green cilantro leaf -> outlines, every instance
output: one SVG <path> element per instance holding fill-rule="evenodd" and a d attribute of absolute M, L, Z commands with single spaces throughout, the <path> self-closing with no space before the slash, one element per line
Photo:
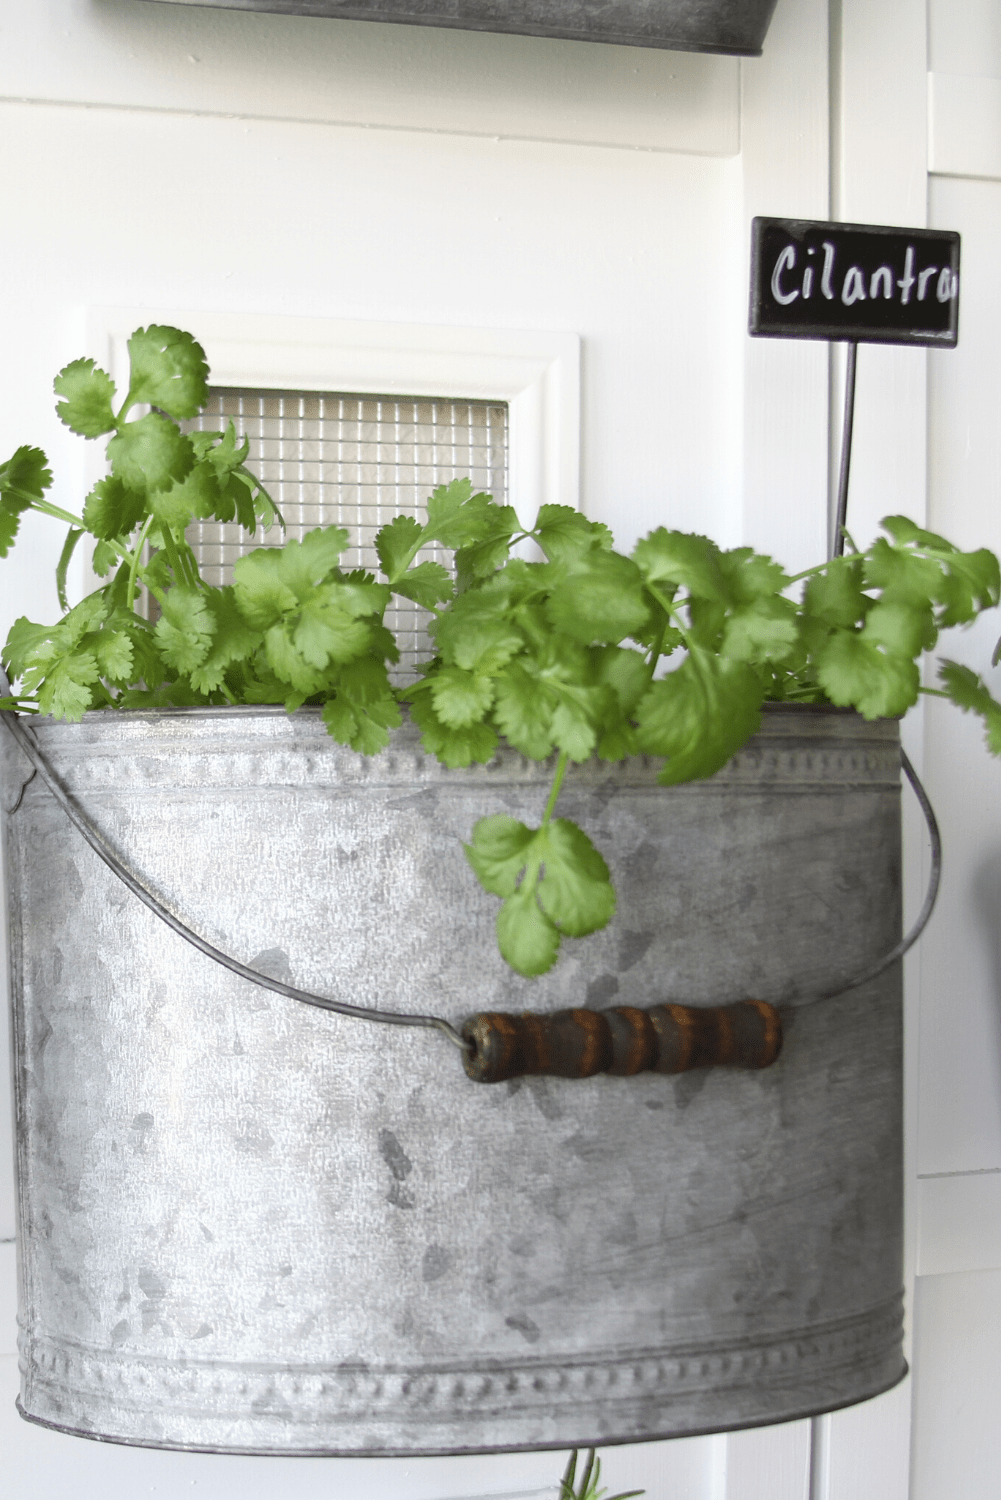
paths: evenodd
<path fill-rule="evenodd" d="M 216 623 L 205 594 L 187 585 L 178 584 L 169 590 L 164 597 L 161 616 L 155 627 L 156 640 L 164 662 L 188 677 L 205 661 L 211 647 Z"/>
<path fill-rule="evenodd" d="M 479 819 L 475 825 L 471 844 L 464 846 L 467 859 L 484 889 L 490 893 L 503 897 L 514 895 L 536 834 L 522 822 L 508 815 L 493 815 Z"/>
<path fill-rule="evenodd" d="M 194 463 L 194 453 L 190 440 L 168 419 L 156 413 L 151 413 L 141 419 L 124 424 L 108 444 L 107 451 L 113 474 L 130 490 L 155 492 L 169 489 L 175 482 L 184 479 Z"/>
<path fill-rule="evenodd" d="M 93 535 L 103 541 L 110 541 L 116 538 L 128 536 L 140 522 L 145 512 L 145 494 L 127 488 L 118 477 L 112 475 L 97 482 L 85 500 L 83 518 L 86 527 Z"/>
<path fill-rule="evenodd" d="M 892 655 L 914 658 L 935 644 L 937 633 L 930 603 L 916 604 L 879 600 L 868 612 L 860 638 L 866 643 L 883 648 Z"/>
<path fill-rule="evenodd" d="M 946 582 L 943 592 L 945 606 L 939 617 L 939 624 L 944 627 L 971 622 L 979 613 L 998 604 L 1001 591 L 998 560 L 987 548 L 971 553 L 954 552 L 945 560 Z"/>
<path fill-rule="evenodd" d="M 119 537 L 106 540 L 100 540 L 95 547 L 92 558 L 92 569 L 98 577 L 106 577 L 110 571 L 121 559 L 127 551 L 127 539 Z"/>
<path fill-rule="evenodd" d="M 529 758 L 537 760 L 546 759 L 554 749 L 552 725 L 554 711 L 559 701 L 555 691 L 519 662 L 513 662 L 495 681 L 494 722 L 511 745 Z"/>
<path fill-rule="evenodd" d="M 453 592 L 452 584 L 445 567 L 435 561 L 425 561 L 401 574 L 391 585 L 394 593 L 410 599 L 425 609 L 432 609 L 440 602 L 450 600 Z"/>
<path fill-rule="evenodd" d="M 131 370 L 128 404 L 147 403 L 178 419 L 192 418 L 198 415 L 208 398 L 208 368 L 202 348 L 190 334 L 168 326 L 152 325 L 146 329 L 137 329 L 128 342 Z"/>
<path fill-rule="evenodd" d="M 210 694 L 218 690 L 224 683 L 228 670 L 234 663 L 247 660 L 259 649 L 263 640 L 263 634 L 247 624 L 237 607 L 232 586 L 213 589 L 201 595 L 205 601 L 213 622 L 211 645 L 206 655 L 188 673 L 194 688 L 201 693 Z"/>
<path fill-rule="evenodd" d="M 709 539 L 699 535 L 670 531 L 661 526 L 635 545 L 632 557 L 644 578 L 654 584 L 667 584 L 670 588 L 685 587 L 694 597 L 728 603 L 733 596 L 723 569 L 723 558 L 719 548 Z"/>
<path fill-rule="evenodd" d="M 93 643 L 94 654 L 101 676 L 116 684 L 127 685 L 131 678 L 135 662 L 135 654 L 129 634 L 125 629 L 106 628 L 97 633 Z"/>
<path fill-rule="evenodd" d="M 349 535 L 344 527 L 331 526 L 307 532 L 300 542 L 290 541 L 280 550 L 280 572 L 283 580 L 301 600 L 306 598 L 314 587 L 324 580 L 338 565 L 341 554 L 348 545 Z M 384 591 L 382 597 L 388 598 L 388 594 Z"/>
<path fill-rule="evenodd" d="M 473 763 L 486 763 L 493 757 L 498 745 L 498 736 L 489 724 L 481 722 L 458 728 L 454 728 L 444 723 L 436 712 L 431 693 L 431 681 L 425 679 L 404 690 L 401 696 L 410 701 L 412 718 L 421 730 L 423 747 L 429 754 L 433 754 L 447 767 L 452 769 L 465 767 Z"/>
<path fill-rule="evenodd" d="M 116 425 L 112 404 L 116 388 L 110 376 L 91 359 L 78 359 L 65 367 L 56 378 L 54 384 L 54 393 L 65 398 L 56 407 L 57 414 L 62 422 L 73 431 L 87 438 L 93 438 L 114 430 Z"/>
<path fill-rule="evenodd" d="M 673 672 L 652 684 L 636 708 L 637 742 L 642 753 L 666 757 L 667 763 L 659 779 L 664 786 L 707 777 L 717 772 L 760 726 L 763 691 L 760 679 L 746 663 L 715 657 L 697 648 Z"/>
<path fill-rule="evenodd" d="M 368 658 L 360 658 L 341 669 L 336 680 L 336 696 L 324 703 L 323 718 L 333 738 L 362 754 L 375 754 L 389 745 L 389 731 L 401 725 L 402 716 L 383 664 Z"/>
<path fill-rule="evenodd" d="M 149 507 L 159 524 L 170 528 L 175 535 L 180 535 L 195 516 L 201 519 L 216 518 L 222 520 L 232 519 L 235 507 L 226 508 L 220 501 L 220 488 L 219 481 L 211 465 L 204 461 L 196 461 L 184 477 L 167 488 L 161 489 L 150 496 Z"/>
<path fill-rule="evenodd" d="M 531 533 L 534 537 L 550 562 L 570 564 L 597 548 L 609 552 L 612 546 L 612 537 L 608 528 L 601 523 L 593 522 L 572 507 L 554 504 L 544 504 L 540 509 Z"/>
<path fill-rule="evenodd" d="M 853 557 L 843 557 L 831 561 L 823 572 L 812 577 L 804 590 L 804 610 L 828 626 L 850 628 L 863 618 L 869 602 L 863 594 L 864 573 L 862 561 Z"/>
<path fill-rule="evenodd" d="M 538 889 L 539 904 L 562 933 L 572 937 L 581 937 L 605 927 L 615 913 L 616 900 L 607 865 L 586 834 L 572 821 L 560 818 L 553 821 L 542 831 L 545 837 L 542 853 L 544 870 Z"/>
<path fill-rule="evenodd" d="M 298 596 L 284 580 L 282 566 L 282 554 L 277 548 L 261 547 L 238 559 L 234 565 L 234 585 L 236 599 L 241 612 L 249 624 L 261 628 L 269 626 L 298 605 Z"/>
<path fill-rule="evenodd" d="M 413 516 L 399 515 L 380 529 L 376 535 L 375 546 L 382 570 L 392 584 L 405 571 L 422 542 L 425 530 Z"/>
<path fill-rule="evenodd" d="M 975 713 L 983 719 L 987 746 L 993 755 L 1001 755 L 1001 705 L 993 697 L 980 677 L 968 667 L 945 659 L 939 666 L 939 677 L 952 702 L 962 710 Z"/>
<path fill-rule="evenodd" d="M 20 515 L 0 504 L 0 558 L 6 558 L 15 540 L 20 525 Z"/>
<path fill-rule="evenodd" d="M 562 935 L 581 937 L 604 927 L 615 912 L 615 895 L 605 862 L 582 830 L 569 820 L 559 819 L 534 831 L 506 814 L 482 818 L 475 824 L 471 843 L 465 847 L 467 859 L 484 889 L 505 899 L 497 918 L 498 943 L 503 957 L 518 972 L 528 978 L 547 972 L 556 960 Z"/>
<path fill-rule="evenodd" d="M 18 448 L 9 460 L 0 465 L 0 559 L 7 556 L 18 531 L 20 513 L 42 499 L 45 490 L 51 486 L 52 478 L 44 453 L 39 449 L 25 445 Z"/>
<path fill-rule="evenodd" d="M 759 597 L 746 604 L 737 605 L 727 616 L 721 644 L 723 654 L 733 659 L 753 663 L 780 662 L 788 658 L 796 645 L 798 635 L 797 612 L 793 602 L 777 595 L 767 597 Z"/>
<path fill-rule="evenodd" d="M 436 645 L 444 661 L 469 670 L 494 673 L 507 664 L 524 647 L 524 637 L 509 618 L 503 601 L 487 591 L 477 590 L 459 596 L 448 611 L 433 623 L 432 630 Z"/>
<path fill-rule="evenodd" d="M 437 488 L 428 499 L 427 510 L 426 540 L 435 540 L 452 550 L 467 547 L 493 535 L 493 513 L 497 508 L 486 493 L 474 493 L 471 481 L 464 477 Z"/>
<path fill-rule="evenodd" d="M 880 524 L 896 542 L 903 546 L 910 545 L 934 552 L 951 553 L 957 549 L 950 542 L 938 534 L 922 529 L 907 517 L 898 515 L 883 518 Z"/>
<path fill-rule="evenodd" d="M 648 618 L 649 611 L 643 595 L 641 574 L 636 565 L 619 554 L 594 548 L 571 564 L 573 571 L 557 578 L 545 608 L 548 620 L 556 630 L 585 645 L 598 642 L 617 643 L 642 628 Z"/>
<path fill-rule="evenodd" d="M 830 636 L 816 656 L 816 678 L 833 704 L 853 707 L 866 719 L 900 715 L 916 702 L 920 683 L 919 671 L 913 660 L 884 651 L 855 632 L 839 631 Z"/>
<path fill-rule="evenodd" d="M 493 703 L 495 691 L 493 681 L 488 677 L 453 666 L 445 666 L 434 674 L 430 681 L 430 689 L 435 711 L 442 724 L 452 729 L 464 729 L 482 721 Z"/>
<path fill-rule="evenodd" d="M 70 652 L 53 663 L 46 672 L 44 681 L 38 689 L 39 712 L 77 723 L 94 702 L 93 685 L 97 683 L 100 674 L 95 657 L 91 652 Z"/>
<path fill-rule="evenodd" d="M 525 885 L 503 903 L 497 917 L 496 928 L 499 952 L 504 959 L 517 973 L 527 978 L 540 976 L 552 968 L 558 956 L 560 944 L 560 934 L 556 924 L 540 909 L 535 888 Z"/>
<path fill-rule="evenodd" d="M 944 571 L 942 560 L 924 556 L 902 545 L 893 546 L 884 538 L 877 538 L 864 560 L 866 585 L 880 590 L 882 601 L 895 601 L 924 607 L 943 597 Z M 844 618 L 836 622 L 845 625 L 853 624 L 854 620 Z"/>
<path fill-rule="evenodd" d="M 600 720 L 600 697 L 594 690 L 576 689 L 564 684 L 554 684 L 560 700 L 552 715 L 551 732 L 554 744 L 572 760 L 579 763 L 588 759 L 594 751 L 598 740 L 597 724 Z"/>
<path fill-rule="evenodd" d="M 319 669 L 325 668 L 331 662 L 339 664 L 346 663 L 365 653 L 370 641 L 370 632 L 367 624 L 342 608 L 332 589 L 330 598 L 317 597 L 303 604 L 291 633 L 291 638 L 295 648 L 309 666 Z"/>

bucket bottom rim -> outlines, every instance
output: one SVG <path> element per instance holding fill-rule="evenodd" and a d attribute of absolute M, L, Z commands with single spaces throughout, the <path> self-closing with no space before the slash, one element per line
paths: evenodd
<path fill-rule="evenodd" d="M 895 1388 L 909 1375 L 909 1366 L 903 1356 L 893 1376 L 885 1377 L 843 1399 L 823 1401 L 744 1420 L 620 1435 L 571 1437 L 516 1443 L 470 1445 L 345 1448 L 326 1446 L 279 1448 L 170 1441 L 106 1433 L 66 1424 L 26 1411 L 19 1395 L 14 1402 L 22 1420 L 54 1432 L 118 1446 L 223 1456 L 244 1456 L 268 1458 L 395 1458 L 481 1456 L 536 1452 L 563 1451 L 573 1448 L 628 1446 L 681 1438 L 691 1438 L 751 1430 L 813 1418 L 861 1404 Z"/>

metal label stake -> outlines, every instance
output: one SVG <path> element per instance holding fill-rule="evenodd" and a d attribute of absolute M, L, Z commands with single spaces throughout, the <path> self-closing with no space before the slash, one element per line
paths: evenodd
<path fill-rule="evenodd" d="M 841 558 L 844 552 L 853 434 L 858 343 L 869 342 L 955 348 L 958 338 L 960 237 L 957 232 L 757 217 L 752 222 L 749 333 L 756 337 L 793 338 L 846 342 L 847 352 L 839 476 L 828 558 Z M 934 810 L 908 757 L 901 748 L 901 765 L 921 805 L 931 837 L 931 872 L 923 907 L 913 928 L 889 959 L 894 962 L 917 940 L 932 914 L 940 882 L 941 846 Z"/>
<path fill-rule="evenodd" d="M 960 235 L 952 232 L 757 217 L 752 225 L 749 333 L 757 337 L 800 338 L 848 343 L 844 411 L 837 497 L 829 557 L 843 556 L 852 443 L 858 342 L 870 342 L 953 348 L 958 339 Z"/>

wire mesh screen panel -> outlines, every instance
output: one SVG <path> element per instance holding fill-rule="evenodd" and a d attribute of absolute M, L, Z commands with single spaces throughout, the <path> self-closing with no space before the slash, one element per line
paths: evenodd
<path fill-rule="evenodd" d="M 423 398 L 215 388 L 201 417 L 185 425 L 191 430 L 223 430 L 232 419 L 239 438 L 250 438 L 250 464 L 283 514 L 289 539 L 300 539 L 316 526 L 344 525 L 353 542 L 341 560 L 345 569 L 361 566 L 379 572 L 373 537 L 382 525 L 401 512 L 423 516 L 423 504 L 435 486 L 463 476 L 504 504 L 507 490 L 508 412 L 506 403 Z M 189 533 L 204 579 L 215 586 L 230 583 L 234 561 L 257 546 L 282 544 L 280 527 L 251 538 L 237 523 L 195 522 Z M 392 675 L 398 681 L 414 677 L 414 663 L 428 656 L 427 613 L 407 600 L 394 600 L 386 612 L 386 625 L 397 633 L 402 659 Z M 432 545 L 422 555 L 448 563 L 441 549 Z"/>

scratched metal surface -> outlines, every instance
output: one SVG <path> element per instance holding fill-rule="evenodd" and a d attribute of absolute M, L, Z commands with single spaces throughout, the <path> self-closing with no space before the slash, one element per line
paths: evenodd
<path fill-rule="evenodd" d="M 359 0 L 241 0 L 208 0 L 217 8 L 223 8 L 539 36 L 627 45 L 759 56 L 776 0 Z M 175 0 L 172 2 L 205 5 L 207 0 Z"/>
<path fill-rule="evenodd" d="M 586 822 L 617 876 L 621 909 L 610 931 L 571 945 L 552 976 L 528 982 L 507 973 L 492 945 L 496 901 L 474 887 L 460 847 L 479 813 L 507 810 L 537 822 L 546 798 L 545 773 L 510 751 L 469 773 L 442 772 L 405 728 L 387 753 L 370 761 L 333 745 L 313 712 L 212 710 L 87 717 L 81 726 L 36 722 L 40 741 L 66 783 L 135 867 L 206 936 L 239 958 L 341 998 L 462 1017 L 476 1009 L 765 998 L 787 1005 L 785 1051 L 771 1070 L 473 1085 L 441 1035 L 333 1017 L 250 986 L 190 949 L 127 893 L 77 836 L 36 779 L 6 819 L 20 1172 L 22 1407 L 32 1419 L 111 1440 L 249 1452 L 418 1453 L 636 1440 L 778 1420 L 868 1397 L 901 1376 L 900 997 L 897 971 L 835 1002 L 800 1003 L 888 949 L 899 936 L 899 779 L 896 728 L 833 712 L 770 711 L 761 734 L 712 781 L 664 792 L 647 763 L 576 768 L 559 809 Z M 3 806 L 15 802 L 26 768 L 4 735 Z"/>

